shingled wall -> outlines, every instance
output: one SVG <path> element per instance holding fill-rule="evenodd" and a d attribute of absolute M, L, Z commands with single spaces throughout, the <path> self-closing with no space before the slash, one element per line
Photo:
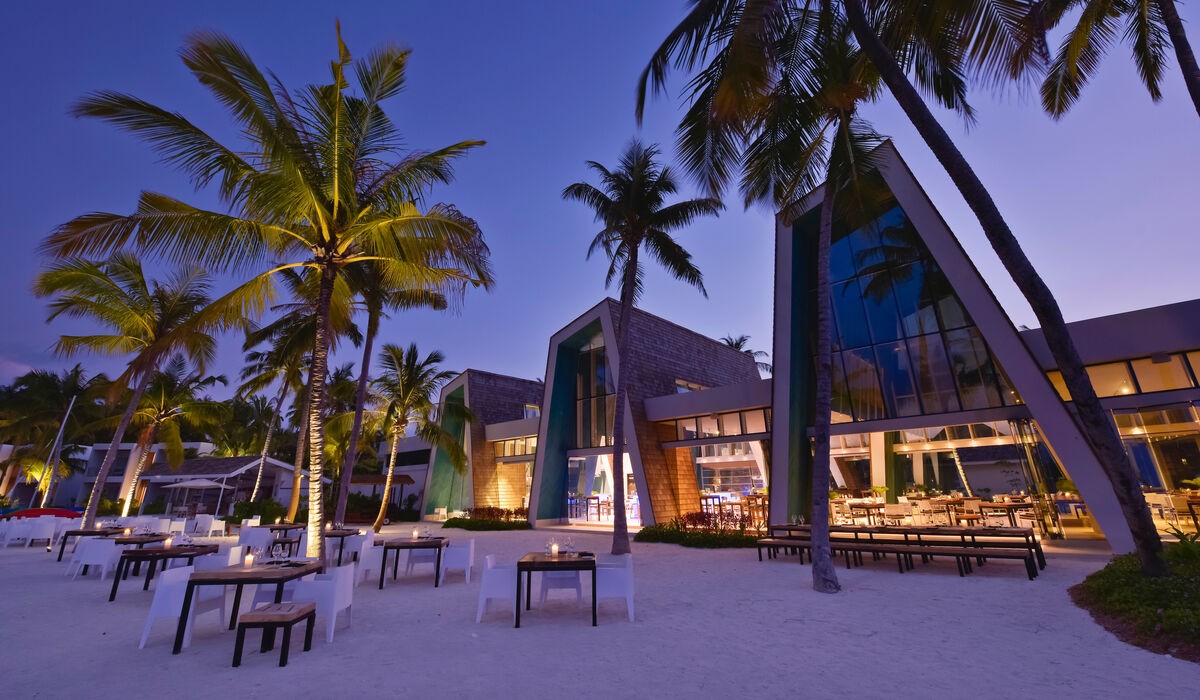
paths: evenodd
<path fill-rule="evenodd" d="M 502 465 L 497 464 L 491 444 L 486 439 L 485 426 L 524 418 L 525 404 L 541 405 L 545 385 L 535 381 L 470 369 L 467 372 L 467 385 L 468 407 L 475 415 L 475 420 L 469 424 L 471 447 L 469 457 L 472 473 L 474 505 L 478 506 L 511 507 L 511 495 L 502 501 L 502 475 L 506 472 Z M 521 470 L 521 490 L 524 490 L 524 474 Z M 511 492 L 511 483 L 503 491 Z M 507 471 L 513 472 L 511 465 Z"/>

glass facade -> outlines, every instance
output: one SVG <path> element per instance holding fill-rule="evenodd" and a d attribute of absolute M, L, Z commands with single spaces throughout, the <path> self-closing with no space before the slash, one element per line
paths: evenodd
<path fill-rule="evenodd" d="M 536 454 L 538 437 L 536 436 L 529 436 L 518 438 L 495 441 L 493 442 L 494 454 L 496 458 L 530 455 Z"/>
<path fill-rule="evenodd" d="M 770 421 L 770 409 L 753 409 L 743 411 L 680 419 L 664 422 L 668 427 L 674 425 L 675 440 L 688 440 L 717 437 L 731 437 L 757 434 L 767 432 Z"/>
<path fill-rule="evenodd" d="M 1194 388 L 1200 367 L 1200 352 L 1165 354 L 1122 361 L 1090 365 L 1085 368 L 1098 396 L 1102 398 L 1115 396 Z M 1071 400 L 1061 373 L 1057 370 L 1051 370 L 1047 376 L 1063 400 Z"/>
<path fill-rule="evenodd" d="M 1020 401 L 940 269 L 900 206 L 893 206 L 871 224 L 851 231 L 836 225 L 831 250 L 831 302 L 834 320 L 833 359 L 833 400 L 834 422 L 865 421 L 1014 405 Z"/>
<path fill-rule="evenodd" d="M 576 381 L 577 419 L 576 448 L 604 447 L 612 444 L 615 403 L 615 390 L 606 363 L 605 347 L 601 346 L 588 346 L 579 353 Z"/>

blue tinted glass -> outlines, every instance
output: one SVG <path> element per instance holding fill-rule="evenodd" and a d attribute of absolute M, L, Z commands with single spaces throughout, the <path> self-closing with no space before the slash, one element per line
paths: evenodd
<path fill-rule="evenodd" d="M 847 385 L 856 420 L 878 420 L 886 417 L 885 407 L 878 383 L 874 354 L 870 348 L 860 348 L 842 353 Z"/>
<path fill-rule="evenodd" d="M 925 280 L 921 291 L 922 303 L 936 307 L 943 331 L 966 327 L 972 323 L 970 317 L 962 306 L 945 275 L 936 264 L 931 261 L 927 261 L 923 263 L 925 267 Z"/>
<path fill-rule="evenodd" d="M 934 333 L 914 338 L 910 338 L 907 342 L 923 404 L 925 414 L 931 414 L 956 411 L 960 410 L 954 379 L 947 361 L 946 354 L 940 334 Z"/>
<path fill-rule="evenodd" d="M 918 415 L 921 411 L 915 384 L 909 364 L 907 349 L 903 341 L 876 345 L 876 355 L 883 396 L 890 414 L 894 416 Z"/>
<path fill-rule="evenodd" d="M 863 311 L 862 297 L 859 285 L 855 279 L 832 286 L 832 301 L 839 335 L 840 347 L 846 348 L 867 345 L 871 342 L 866 318 Z"/>
<path fill-rule="evenodd" d="M 854 231 L 847 237 L 853 250 L 853 260 L 855 268 L 858 272 L 868 271 L 885 263 L 884 252 L 881 247 L 878 233 L 879 229 L 878 221 Z"/>
<path fill-rule="evenodd" d="M 934 307 L 925 290 L 926 285 L 929 279 L 925 271 L 925 263 L 918 262 L 892 268 L 890 272 L 904 334 L 910 337 L 938 331 L 937 319 Z"/>
<path fill-rule="evenodd" d="M 863 294 L 863 305 L 874 342 L 878 343 L 895 340 L 904 337 L 892 287 L 890 271 L 862 277 L 859 281 Z"/>
<path fill-rule="evenodd" d="M 878 252 L 876 257 L 890 265 L 899 265 L 928 255 L 920 242 L 916 231 L 902 209 L 895 207 L 877 220 L 875 226 L 878 236 Z"/>
<path fill-rule="evenodd" d="M 964 410 L 1003 406 L 997 388 L 996 371 L 991 361 L 990 354 L 982 339 L 974 328 L 969 328 L 945 333 L 945 340 L 952 371 L 956 381 Z"/>
<path fill-rule="evenodd" d="M 830 249 L 830 265 L 831 281 L 838 282 L 850 278 L 856 274 L 856 268 L 854 262 L 854 255 L 850 242 L 850 237 L 842 232 L 841 236 L 835 228 Z"/>
<path fill-rule="evenodd" d="M 843 369 L 841 353 L 833 352 L 831 366 L 831 423 L 847 422 L 853 420 L 853 416 L 849 388 L 846 382 L 845 373 Z"/>

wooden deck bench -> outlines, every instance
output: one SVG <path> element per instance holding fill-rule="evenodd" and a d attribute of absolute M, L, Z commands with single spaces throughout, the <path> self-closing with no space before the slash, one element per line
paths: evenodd
<path fill-rule="evenodd" d="M 316 607 L 314 603 L 278 603 L 265 606 L 245 614 L 239 619 L 232 666 L 237 668 L 241 663 L 246 631 L 251 628 L 263 628 L 263 635 L 260 651 L 265 653 L 273 648 L 275 631 L 279 628 L 283 629 L 279 667 L 287 666 L 292 627 L 302 621 L 306 621 L 304 651 L 311 651 Z"/>
<path fill-rule="evenodd" d="M 1031 581 L 1039 575 L 1035 553 L 1027 548 L 1002 547 L 991 544 L 981 551 L 979 543 L 931 542 L 925 540 L 893 540 L 889 541 L 848 538 L 835 533 L 830 542 L 831 552 L 836 556 L 841 554 L 848 569 L 855 565 L 862 565 L 862 554 L 883 555 L 895 555 L 899 573 L 914 569 L 914 555 L 919 555 L 924 563 L 935 557 L 953 557 L 960 577 L 973 572 L 971 560 L 976 559 L 981 563 L 984 558 L 1009 559 L 1021 560 L 1025 565 L 1027 575 Z M 763 538 L 759 540 L 759 559 L 763 548 L 767 549 L 769 559 L 780 548 L 791 548 L 801 552 L 809 549 L 811 561 L 811 539 L 798 535 L 785 537 Z"/>
<path fill-rule="evenodd" d="M 765 547 L 769 560 L 777 557 L 780 548 L 789 550 L 799 556 L 800 563 L 804 563 L 804 552 L 809 549 L 809 539 L 805 537 L 782 536 L 762 538 L 757 540 L 758 555 L 759 561 L 763 560 L 762 554 Z"/>

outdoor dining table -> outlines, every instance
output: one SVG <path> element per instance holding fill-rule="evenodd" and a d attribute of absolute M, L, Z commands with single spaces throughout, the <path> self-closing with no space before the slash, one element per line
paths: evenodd
<path fill-rule="evenodd" d="M 236 589 L 229 625 L 230 630 L 235 630 L 243 588 L 247 585 L 276 585 L 274 604 L 282 602 L 284 583 L 323 571 L 324 567 L 321 561 L 297 561 L 256 564 L 250 567 L 238 566 L 193 572 L 188 581 L 179 619 L 172 654 L 181 653 L 195 587 L 203 585 L 235 585 Z M 273 641 L 273 630 L 263 632 Z"/>
<path fill-rule="evenodd" d="M 980 511 L 984 513 L 990 510 L 997 510 L 1005 512 L 1009 521 L 1010 527 L 1017 527 L 1016 514 L 1018 510 L 1031 508 L 1033 504 L 1022 502 L 984 502 L 980 503 Z"/>
<path fill-rule="evenodd" d="M 148 534 L 129 534 L 131 535 L 118 534 L 123 531 L 118 531 L 111 534 L 106 538 L 114 540 L 119 545 L 126 546 L 133 545 L 138 549 L 144 548 L 146 544 L 151 544 L 164 541 L 170 538 L 169 534 L 156 533 Z M 140 575 L 140 561 L 134 561 L 133 574 Z M 85 565 L 82 572 L 84 576 L 87 574 L 88 567 Z"/>
<path fill-rule="evenodd" d="M 885 504 L 881 503 L 850 503 L 849 507 L 851 511 L 858 510 L 862 510 L 866 512 L 868 524 L 874 525 L 876 517 L 885 509 Z"/>
<path fill-rule="evenodd" d="M 531 603 L 532 575 L 533 571 L 590 571 L 592 590 L 592 626 L 597 626 L 597 598 L 596 594 L 597 572 L 595 555 L 589 552 L 549 554 L 537 552 L 530 552 L 517 561 L 515 628 L 520 628 L 522 585 L 522 574 L 525 574 L 525 610 L 530 609 Z"/>
<path fill-rule="evenodd" d="M 384 548 L 380 570 L 379 590 L 383 588 L 387 566 L 388 550 L 395 551 L 395 558 L 393 564 L 393 580 L 397 579 L 398 574 L 399 554 L 400 549 L 410 550 L 419 549 L 436 549 L 436 564 L 434 576 L 434 587 L 438 587 L 439 583 L 442 561 L 443 549 L 450 543 L 446 537 L 419 537 L 417 538 L 400 538 L 376 541 L 375 546 L 380 546 Z"/>
<path fill-rule="evenodd" d="M 308 526 L 304 523 L 276 523 L 267 525 L 266 527 L 277 536 L 286 536 L 286 534 L 280 535 L 280 533 L 287 533 L 293 530 L 304 529 Z"/>
<path fill-rule="evenodd" d="M 359 530 L 351 529 L 330 529 L 325 531 L 324 535 L 326 539 L 335 539 L 339 540 L 339 548 L 337 562 L 338 567 L 342 565 L 345 542 L 346 538 L 357 535 L 362 534 Z"/>
<path fill-rule="evenodd" d="M 159 561 L 163 561 L 164 570 L 168 559 L 186 559 L 189 566 L 193 564 L 195 557 L 218 552 L 218 545 L 211 545 L 184 545 L 168 547 L 130 549 L 122 551 L 115 573 L 109 601 L 114 601 L 121 580 L 128 577 L 131 562 L 135 563 L 148 562 L 147 570 L 142 590 L 147 590 L 156 570 Z"/>
<path fill-rule="evenodd" d="M 69 537 L 78 537 L 76 538 L 100 536 L 101 537 L 113 535 L 113 534 L 123 532 L 123 528 L 116 527 L 110 528 L 100 528 L 82 529 L 66 530 L 60 540 L 60 549 L 58 554 L 57 561 L 61 562 L 64 554 L 66 544 Z"/>

